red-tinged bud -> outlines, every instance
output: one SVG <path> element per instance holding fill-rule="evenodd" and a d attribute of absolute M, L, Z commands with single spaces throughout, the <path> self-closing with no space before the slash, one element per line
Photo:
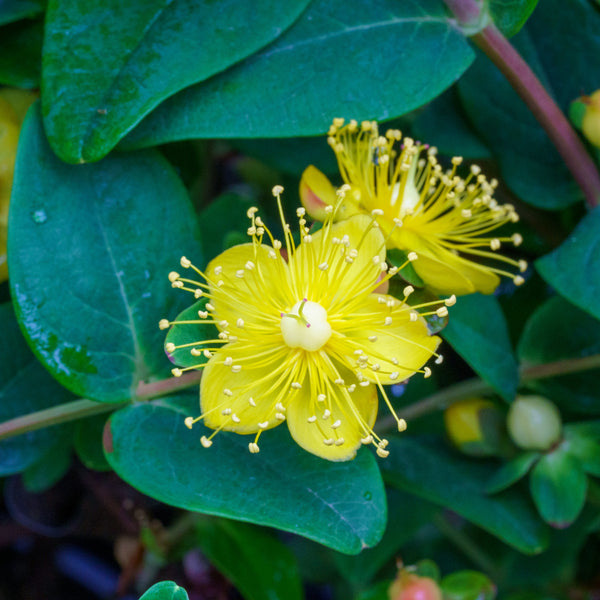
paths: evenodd
<path fill-rule="evenodd" d="M 327 177 L 315 167 L 311 165 L 305 169 L 301 179 L 299 192 L 302 204 L 311 218 L 320 221 L 326 220 L 327 216 L 327 206 L 335 206 L 336 198 L 336 193 L 335 189 Z"/>
<path fill-rule="evenodd" d="M 390 600 L 442 600 L 442 593 L 437 583 L 432 579 L 428 577 L 423 577 L 401 570 L 397 578 L 391 585 L 388 591 L 388 596 Z"/>

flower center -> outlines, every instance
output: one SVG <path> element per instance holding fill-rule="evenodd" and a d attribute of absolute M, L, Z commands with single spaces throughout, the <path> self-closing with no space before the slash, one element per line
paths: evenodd
<path fill-rule="evenodd" d="M 320 349 L 329 339 L 332 332 L 331 327 L 327 321 L 327 312 L 320 304 L 304 299 L 295 304 L 290 313 L 282 313 L 280 326 L 284 341 L 290 348 L 300 347 L 309 351 L 315 351 Z"/>

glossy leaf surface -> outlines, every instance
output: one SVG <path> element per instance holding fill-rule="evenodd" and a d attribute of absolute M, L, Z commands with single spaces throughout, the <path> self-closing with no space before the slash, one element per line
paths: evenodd
<path fill-rule="evenodd" d="M 489 465 L 464 458 L 449 450 L 443 443 L 429 439 L 404 436 L 390 441 L 388 448 L 390 454 L 382 465 L 383 476 L 390 484 L 454 511 L 524 553 L 533 554 L 541 552 L 546 545 L 548 532 L 526 498 L 511 489 L 495 497 L 488 496 L 484 490 L 489 476 Z"/>
<path fill-rule="evenodd" d="M 458 297 L 456 305 L 449 309 L 450 315 L 447 326 L 441 334 L 469 364 L 475 372 L 491 385 L 509 403 L 514 399 L 518 382 L 518 374 L 517 363 L 511 345 L 505 318 L 498 301 L 495 297 L 478 294 Z"/>
<path fill-rule="evenodd" d="M 107 154 L 125 134 L 164 99 L 183 88 L 208 78 L 265 46 L 290 26 L 308 4 L 308 0 L 289 0 L 283 3 L 261 0 L 250 3 L 237 0 L 147 0 L 141 3 L 134 0 L 106 0 L 100 4 L 94 4 L 50 0 L 46 19 L 43 69 L 43 89 L 44 120 L 52 148 L 63 160 L 74 163 L 98 160 Z"/>
<path fill-rule="evenodd" d="M 72 166 L 61 162 L 52 152 L 44 136 L 39 112 L 34 108 L 28 115 L 21 134 L 9 220 L 9 268 L 17 316 L 36 354 L 57 379 L 75 393 L 91 399 L 112 402 L 130 398 L 139 382 L 153 376 L 169 372 L 162 348 L 164 335 L 158 327 L 159 318 L 173 316 L 185 306 L 186 295 L 173 293 L 166 274 L 178 265 L 181 254 L 200 255 L 193 213 L 186 192 L 168 163 L 156 151 L 114 156 L 99 164 Z M 52 261 L 38 259 L 51 253 Z"/>
<path fill-rule="evenodd" d="M 343 552 L 358 553 L 363 547 L 376 545 L 385 530 L 386 506 L 382 481 L 373 455 L 367 450 L 360 451 L 355 461 L 332 463 L 318 458 L 304 451 L 292 441 L 284 425 L 267 432 L 260 439 L 260 454 L 251 455 L 247 449 L 254 436 L 220 433 L 210 449 L 204 449 L 198 441 L 200 436 L 211 432 L 197 424 L 191 432 L 184 424 L 184 418 L 199 411 L 197 401 L 182 397 L 176 402 L 135 405 L 119 411 L 112 416 L 105 431 L 105 452 L 110 465 L 126 481 L 144 493 L 163 502 L 186 509 L 275 527 L 302 535 Z"/>
<path fill-rule="evenodd" d="M 275 42 L 238 65 L 204 83 L 189 88 L 171 98 L 141 123 L 125 141 L 125 147 L 154 145 L 165 141 L 195 137 L 279 137 L 324 135 L 334 117 L 386 120 L 405 113 L 435 97 L 463 73 L 473 59 L 473 53 L 462 35 L 449 25 L 443 3 L 437 0 L 424 0 L 418 3 L 377 0 L 366 3 L 349 3 L 342 0 L 315 0 L 290 29 Z M 399 52 L 391 52 L 389 48 L 399 48 Z"/>

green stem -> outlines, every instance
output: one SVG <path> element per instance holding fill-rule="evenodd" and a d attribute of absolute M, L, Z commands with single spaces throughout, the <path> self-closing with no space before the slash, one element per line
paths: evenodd
<path fill-rule="evenodd" d="M 435 411 L 446 408 L 454 402 L 471 397 L 487 394 L 495 393 L 495 389 L 480 378 L 473 378 L 450 386 L 398 411 L 398 416 L 407 420 L 413 419 Z M 535 380 L 600 368 L 600 353 L 580 358 L 566 359 L 539 365 L 521 366 L 519 380 L 520 385 Z M 391 414 L 378 421 L 378 430 L 382 432 L 395 428 L 396 422 Z"/>
<path fill-rule="evenodd" d="M 0 440 L 43 428 L 72 421 L 83 418 L 114 411 L 130 404 L 133 400 L 116 403 L 100 402 L 84 399 L 74 401 L 15 418 L 0 424 Z M 178 378 L 171 378 L 150 383 L 139 383 L 135 400 L 146 400 L 171 394 L 199 383 L 202 371 L 194 371 L 185 374 Z"/>
<path fill-rule="evenodd" d="M 555 146 L 583 192 L 589 207 L 593 208 L 600 203 L 600 175 L 593 160 L 588 153 L 580 139 L 565 116 L 529 66 L 493 23 L 486 26 L 480 31 L 471 36 L 472 41 L 481 49 L 503 74 L 540 123 Z M 481 18 L 481 8 L 478 0 L 445 0 L 446 4 L 456 17 L 459 25 L 468 31 L 469 27 L 479 22 Z"/>

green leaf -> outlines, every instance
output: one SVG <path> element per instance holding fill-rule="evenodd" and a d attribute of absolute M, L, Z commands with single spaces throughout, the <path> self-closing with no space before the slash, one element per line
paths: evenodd
<path fill-rule="evenodd" d="M 76 426 L 74 440 L 75 450 L 79 459 L 87 468 L 98 471 L 109 471 L 111 469 L 104 455 L 102 443 L 103 430 L 107 419 L 107 415 L 97 415 L 79 421 Z"/>
<path fill-rule="evenodd" d="M 506 36 L 512 36 L 516 34 L 525 23 L 537 5 L 538 0 L 489 0 L 488 9 L 496 26 L 499 27 Z"/>
<path fill-rule="evenodd" d="M 389 595 L 388 591 L 393 582 L 390 579 L 385 581 L 381 581 L 366 590 L 362 592 L 358 595 L 356 600 L 389 600 Z"/>
<path fill-rule="evenodd" d="M 177 405 L 172 403 L 137 404 L 119 411 L 112 416 L 105 432 L 105 448 L 107 459 L 115 471 L 126 481 L 144 493 L 165 503 L 186 509 L 271 526 L 305 536 L 342 552 L 357 553 L 364 547 L 373 546 L 379 541 L 385 528 L 386 504 L 382 481 L 373 455 L 366 449 L 360 452 L 354 461 L 333 463 L 320 459 L 306 452 L 294 443 L 283 426 L 262 435 L 260 454 L 249 455 L 247 443 L 254 438 L 235 434 L 220 433 L 211 449 L 203 449 L 197 439 L 209 431 L 197 424 L 192 432 L 185 427 L 183 418 L 198 411 L 197 401 L 180 398 Z"/>
<path fill-rule="evenodd" d="M 393 486 L 416 495 L 454 511 L 525 554 L 533 554 L 541 552 L 547 544 L 548 531 L 533 510 L 529 501 L 512 489 L 492 498 L 487 495 L 485 489 L 489 474 L 490 463 L 464 458 L 450 451 L 445 444 L 432 439 L 405 436 L 392 439 L 388 447 L 390 454 L 382 464 L 382 469 L 385 479 Z"/>
<path fill-rule="evenodd" d="M 557 361 L 575 359 L 600 354 L 600 322 L 574 306 L 561 297 L 554 297 L 542 304 L 533 314 L 527 322 L 517 348 L 518 357 L 524 366 L 540 365 Z M 564 411 L 592 414 L 600 414 L 599 394 L 600 384 L 600 369 L 593 369 L 577 373 L 542 379 L 527 381 L 527 387 L 551 399 Z"/>
<path fill-rule="evenodd" d="M 179 586 L 175 582 L 169 581 L 163 581 L 155 584 L 142 595 L 139 600 L 190 600 L 185 589 Z"/>
<path fill-rule="evenodd" d="M 350 556 L 342 554 L 334 554 L 334 560 L 345 581 L 357 587 L 363 587 L 371 581 L 382 567 L 407 543 L 413 539 L 418 530 L 431 522 L 433 514 L 439 510 L 436 506 L 412 495 L 393 489 L 388 489 L 387 494 L 389 519 L 382 539 L 374 548 L 366 549 L 356 556 Z"/>
<path fill-rule="evenodd" d="M 40 19 L 35 21 L 22 21 L 1 27 L 0 33 L 0 84 L 29 89 L 39 87 L 41 67 L 41 61 L 43 34 L 43 23 Z"/>
<path fill-rule="evenodd" d="M 21 19 L 30 18 L 37 16 L 43 12 L 46 4 L 46 0 L 3 0 L 0 6 L 0 25 L 4 25 Z"/>
<path fill-rule="evenodd" d="M 477 294 L 459 297 L 455 306 L 450 308 L 448 323 L 442 334 L 446 340 L 470 366 L 506 400 L 510 403 L 514 398 L 519 379 L 517 363 L 510 342 L 506 320 L 496 297 Z"/>
<path fill-rule="evenodd" d="M 592 421 L 594 422 L 576 423 L 572 423 L 565 425 L 563 430 L 566 448 L 566 451 L 577 459 L 586 473 L 600 478 L 600 421 Z"/>
<path fill-rule="evenodd" d="M 40 493 L 50 488 L 58 482 L 68 471 L 72 463 L 72 427 L 63 428 L 59 435 L 55 432 L 55 440 L 53 446 L 37 461 L 23 472 L 23 482 L 26 490 L 31 493 Z"/>
<path fill-rule="evenodd" d="M 198 535 L 197 543 L 212 565 L 230 580 L 246 600 L 268 600 L 273 599 L 302 600 L 303 594 L 295 558 L 289 549 L 266 530 L 249 524 L 222 519 L 206 519 L 198 522 L 196 529 Z"/>
<path fill-rule="evenodd" d="M 81 396 L 102 401 L 113 402 L 131 398 L 139 382 L 169 372 L 163 350 L 164 333 L 158 329 L 160 317 L 174 317 L 189 301 L 188 295 L 174 292 L 168 282 L 167 275 L 177 264 L 182 253 L 200 259 L 194 216 L 185 190 L 166 161 L 156 151 L 112 156 L 99 164 L 72 166 L 61 162 L 48 147 L 37 108 L 30 110 L 21 133 L 9 219 L 8 245 L 10 280 L 18 319 L 36 355 L 62 384 Z M 53 260 L 39 260 L 50 252 Z"/>
<path fill-rule="evenodd" d="M 561 294 L 571 302 L 600 320 L 600 307 L 598 301 L 600 294 L 600 207 L 597 207 L 584 217 L 566 241 L 554 251 L 536 261 L 535 265 L 541 276 Z"/>
<path fill-rule="evenodd" d="M 473 570 L 464 570 L 456 572 L 444 577 L 441 582 L 442 593 L 445 600 L 493 600 L 496 596 L 496 587 L 492 581 L 484 574 Z"/>
<path fill-rule="evenodd" d="M 568 453 L 566 448 L 561 447 L 543 456 L 532 470 L 530 477 L 530 487 L 533 499 L 540 514 L 545 521 L 556 528 L 566 528 L 577 518 L 585 502 L 587 487 L 587 478 L 581 465 L 578 460 Z"/>
<path fill-rule="evenodd" d="M 233 232 L 240 232 L 245 236 L 244 243 L 248 243 L 249 238 L 245 235 L 250 223 L 246 213 L 253 204 L 250 199 L 234 193 L 227 193 L 218 197 L 199 213 L 199 225 L 202 238 L 202 244 L 205 256 L 213 257 L 221 253 L 227 248 L 226 244 L 227 236 Z"/>
<path fill-rule="evenodd" d="M 31 352 L 21 333 L 11 305 L 7 303 L 0 305 L 0 398 L 0 423 L 5 421 L 67 402 L 74 397 L 53 379 Z M 54 445 L 56 440 L 60 437 L 62 427 L 29 432 L 0 442 L 0 476 L 5 476 L 21 472 L 40 460 Z"/>
<path fill-rule="evenodd" d="M 466 159 L 476 159 L 492 157 L 490 151 L 477 134 L 469 122 L 457 96 L 456 87 L 452 87 L 425 107 L 423 111 L 419 112 L 412 126 L 412 135 L 424 143 L 436 146 L 441 153 L 450 156 L 460 155 Z"/>
<path fill-rule="evenodd" d="M 505 78 L 487 58 L 479 55 L 473 66 L 457 84 L 463 104 L 473 124 L 500 162 L 503 177 L 508 185 L 522 200 L 539 207 L 549 209 L 561 209 L 581 199 L 582 195 L 557 151 L 545 132 Z M 573 0 L 566 11 L 562 0 L 546 0 L 540 2 L 524 29 L 511 41 L 540 79 L 563 111 L 567 111 L 570 103 L 584 91 L 593 91 L 598 87 L 597 74 L 600 70 L 600 37 L 596 34 L 600 26 L 600 13 L 586 0 Z M 565 46 L 577 48 L 577 52 L 564 52 Z"/>
<path fill-rule="evenodd" d="M 106 0 L 100 4 L 92 4 L 50 0 L 46 20 L 43 65 L 43 90 L 44 122 L 52 148 L 65 161 L 75 163 L 99 160 L 108 153 L 127 132 L 166 98 L 188 86 L 204 80 L 262 48 L 289 27 L 306 7 L 309 0 L 291 0 L 282 3 L 260 0 L 250 3 L 233 0 L 210 1 L 178 0 L 149 0 L 141 3 L 135 0 Z"/>
<path fill-rule="evenodd" d="M 466 70 L 473 58 L 473 53 L 462 35 L 449 24 L 443 3 L 438 0 L 423 0 L 419 3 L 376 0 L 366 3 L 349 3 L 342 0 L 315 0 L 292 27 L 275 42 L 238 65 L 204 83 L 189 88 L 172 97 L 141 123 L 125 140 L 125 147 L 137 147 L 193 137 L 283 137 L 325 135 L 334 117 L 386 120 L 405 113 L 429 101 L 450 85 Z"/>
<path fill-rule="evenodd" d="M 519 455 L 515 458 L 503 464 L 492 476 L 487 483 L 486 488 L 486 492 L 490 494 L 494 494 L 506 489 L 515 483 L 520 479 L 525 476 L 532 466 L 541 455 L 537 452 L 526 452 Z"/>
<path fill-rule="evenodd" d="M 328 144 L 325 134 L 317 137 L 297 138 L 261 139 L 233 139 L 228 142 L 245 154 L 256 158 L 280 172 L 297 176 L 301 175 L 308 165 L 313 164 L 326 174 L 339 176 L 337 160 L 334 153 Z"/>

